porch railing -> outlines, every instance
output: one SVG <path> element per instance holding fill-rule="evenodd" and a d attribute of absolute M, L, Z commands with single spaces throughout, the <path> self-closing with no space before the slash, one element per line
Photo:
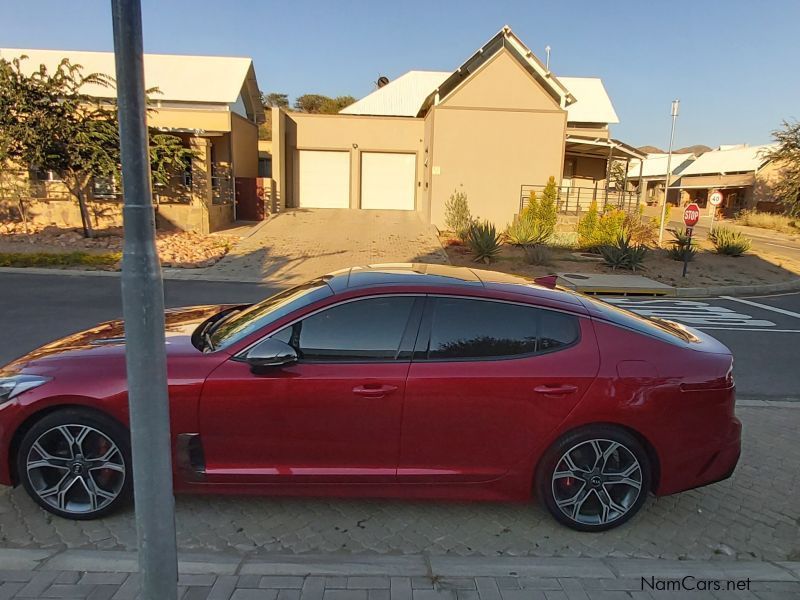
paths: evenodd
<path fill-rule="evenodd" d="M 624 191 L 597 186 L 593 187 L 583 186 L 558 186 L 557 209 L 560 214 L 578 215 L 588 210 L 592 202 L 596 201 L 598 208 L 601 212 L 611 208 L 619 209 L 630 212 L 636 209 L 639 199 L 637 191 Z M 522 184 L 520 192 L 520 212 L 527 206 L 532 192 L 536 193 L 537 198 L 541 198 L 545 185 L 534 185 Z"/>

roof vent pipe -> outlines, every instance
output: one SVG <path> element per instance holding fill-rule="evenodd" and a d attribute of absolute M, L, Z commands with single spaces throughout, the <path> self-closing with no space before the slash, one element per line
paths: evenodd
<path fill-rule="evenodd" d="M 545 48 L 546 56 L 546 69 L 549 74 L 550 71 L 550 60 L 551 48 L 548 44 Z"/>

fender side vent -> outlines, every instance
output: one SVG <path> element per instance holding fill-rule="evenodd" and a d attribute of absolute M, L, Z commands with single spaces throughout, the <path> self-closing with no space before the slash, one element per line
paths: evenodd
<path fill-rule="evenodd" d="M 189 481 L 203 481 L 205 470 L 205 462 L 203 448 L 199 433 L 181 433 L 176 436 L 176 458 L 178 470 L 184 478 Z"/>

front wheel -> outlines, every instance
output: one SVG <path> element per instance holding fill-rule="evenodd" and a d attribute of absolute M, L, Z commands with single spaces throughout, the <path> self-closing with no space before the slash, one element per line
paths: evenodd
<path fill-rule="evenodd" d="M 608 530 L 624 523 L 641 509 L 651 484 L 651 469 L 647 454 L 639 441 L 624 429 L 597 425 L 568 434 L 556 442 L 546 453 L 537 471 L 536 485 L 537 493 L 551 514 L 561 523 L 575 530 L 594 532 Z"/>
<path fill-rule="evenodd" d="M 81 520 L 98 518 L 107 514 L 131 498 L 131 457 L 127 431 L 115 420 L 94 412 L 71 408 L 56 411 L 45 416 L 31 427 L 22 439 L 17 456 L 17 471 L 20 481 L 32 499 L 49 512 L 65 518 Z"/>

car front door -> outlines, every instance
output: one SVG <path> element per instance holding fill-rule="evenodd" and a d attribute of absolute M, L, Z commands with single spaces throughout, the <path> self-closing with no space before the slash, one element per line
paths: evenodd
<path fill-rule="evenodd" d="M 295 364 L 253 372 L 247 363 L 235 358 L 223 363 L 207 380 L 202 393 L 200 423 L 205 463 L 205 477 L 207 482 L 280 483 L 394 482 L 398 458 L 402 407 L 411 352 L 425 299 L 406 295 L 389 295 L 349 300 L 322 309 L 280 329 L 270 336 L 294 346 L 300 359 Z"/>
<path fill-rule="evenodd" d="M 398 482 L 448 482 L 488 481 L 502 476 L 517 465 L 528 462 L 537 444 L 565 418 L 587 390 L 599 368 L 598 351 L 590 321 L 566 312 L 501 301 L 440 296 L 429 298 L 407 380 Z"/>

